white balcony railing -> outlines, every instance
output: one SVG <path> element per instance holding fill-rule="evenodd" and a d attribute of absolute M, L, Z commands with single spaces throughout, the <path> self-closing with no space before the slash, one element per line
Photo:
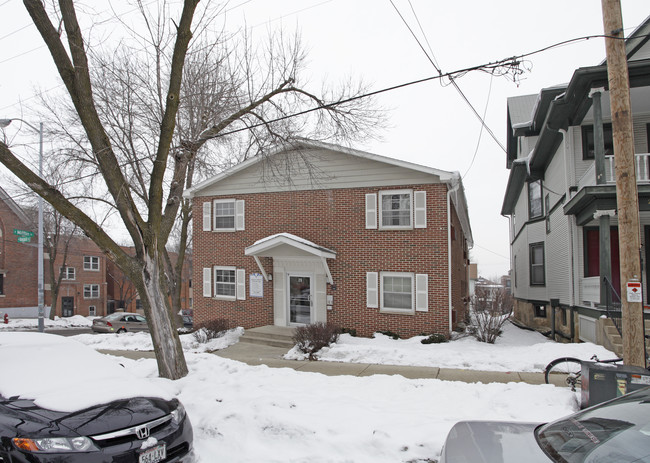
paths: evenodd
<path fill-rule="evenodd" d="M 637 153 L 635 156 L 637 180 L 638 183 L 650 183 L 650 153 Z M 616 179 L 614 174 L 615 170 L 614 156 L 605 156 L 606 169 L 606 183 L 615 183 Z"/>

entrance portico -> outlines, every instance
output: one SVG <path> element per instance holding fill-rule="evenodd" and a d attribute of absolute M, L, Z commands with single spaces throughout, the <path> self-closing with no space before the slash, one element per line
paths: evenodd
<path fill-rule="evenodd" d="M 294 235 L 286 233 L 281 233 L 261 239 L 245 249 L 245 255 L 254 257 L 262 275 L 266 281 L 273 280 L 273 298 L 274 326 L 293 326 L 327 321 L 327 283 L 334 284 L 327 260 L 336 258 L 336 252 Z M 270 275 L 264 267 L 260 258 L 273 258 L 273 269 Z"/>

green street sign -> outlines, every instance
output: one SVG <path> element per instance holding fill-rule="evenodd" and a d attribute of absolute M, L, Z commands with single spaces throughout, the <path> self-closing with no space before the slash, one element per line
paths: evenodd
<path fill-rule="evenodd" d="M 34 236 L 34 233 L 30 231 L 17 229 L 13 229 L 13 233 L 14 235 L 18 235 L 20 237 L 26 237 L 30 238 Z"/>
<path fill-rule="evenodd" d="M 27 236 L 18 236 L 17 240 L 19 244 L 20 243 L 28 243 L 31 241 L 31 237 Z"/>

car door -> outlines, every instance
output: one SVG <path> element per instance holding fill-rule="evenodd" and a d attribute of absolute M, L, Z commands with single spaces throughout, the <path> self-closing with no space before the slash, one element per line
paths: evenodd
<path fill-rule="evenodd" d="M 128 328 L 126 328 L 130 331 L 146 331 L 148 328 L 146 318 L 140 315 L 135 314 L 129 316 Z"/>

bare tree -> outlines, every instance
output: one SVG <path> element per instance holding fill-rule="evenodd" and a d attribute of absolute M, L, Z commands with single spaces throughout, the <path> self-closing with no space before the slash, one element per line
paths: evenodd
<path fill-rule="evenodd" d="M 513 302 L 512 298 L 505 288 L 494 285 L 487 285 L 485 286 L 476 286 L 474 295 L 472 298 L 471 318 L 474 329 L 474 335 L 479 341 L 493 344 L 501 334 L 503 326 L 509 318 L 513 308 Z"/>
<path fill-rule="evenodd" d="M 161 376 L 176 379 L 188 373 L 177 332 L 173 327 L 173 310 L 168 296 L 176 291 L 187 246 L 191 211 L 189 203 L 182 200 L 182 190 L 192 185 L 197 171 L 209 175 L 208 166 L 218 170 L 251 155 L 264 153 L 273 140 L 287 140 L 299 133 L 313 137 L 354 138 L 367 134 L 379 118 L 365 100 L 351 100 L 349 96 L 362 93 L 363 87 L 344 86 L 338 92 L 324 91 L 321 97 L 296 85 L 298 72 L 305 59 L 297 40 L 278 35 L 268 40 L 263 54 L 256 54 L 245 34 L 240 45 L 215 54 L 215 40 L 197 40 L 189 56 L 193 20 L 198 0 L 185 0 L 178 18 L 170 21 L 169 5 L 164 4 L 152 14 L 138 1 L 145 27 L 144 34 L 132 29 L 134 47 L 125 40 L 109 53 L 86 44 L 72 0 L 60 0 L 57 8 L 48 12 L 40 0 L 23 1 L 51 54 L 70 97 L 72 111 L 62 114 L 60 124 L 68 138 L 67 163 L 75 163 L 79 172 L 92 178 L 91 186 L 83 188 L 89 199 L 114 208 L 134 244 L 135 256 L 127 254 L 91 216 L 72 199 L 37 176 L 4 144 L 0 144 L 0 162 L 91 238 L 135 286 L 147 316 Z M 180 213 L 179 258 L 173 263 L 165 247 Z M 238 156 L 223 155 L 234 147 L 245 147 Z M 199 32 L 208 31 L 209 20 L 196 27 Z M 306 106 L 317 111 L 299 112 Z M 298 111 L 303 117 L 289 117 Z M 210 151 L 203 149 L 210 140 Z M 206 158 L 211 151 L 216 157 Z"/>

